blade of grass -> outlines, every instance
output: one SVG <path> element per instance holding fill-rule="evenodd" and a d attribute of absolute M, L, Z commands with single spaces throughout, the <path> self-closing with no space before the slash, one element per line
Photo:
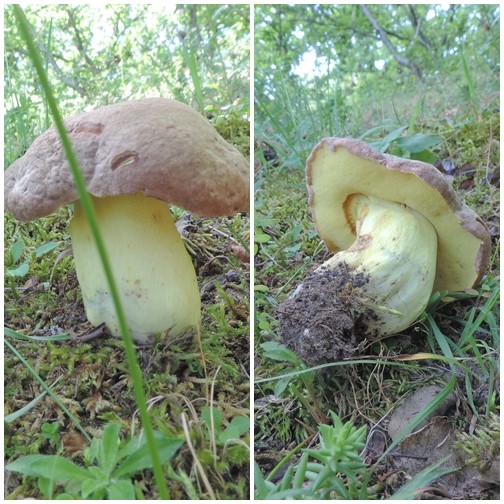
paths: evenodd
<path fill-rule="evenodd" d="M 112 272 L 110 263 L 100 232 L 91 198 L 87 191 L 84 178 L 79 168 L 78 163 L 66 130 L 38 51 L 33 40 L 30 25 L 22 9 L 18 4 L 13 7 L 20 32 L 26 43 L 29 53 L 42 85 L 58 131 L 61 138 L 62 144 L 72 172 L 79 195 L 80 201 L 93 235 L 110 289 L 118 319 L 120 331 L 122 336 L 130 374 L 132 379 L 135 397 L 151 455 L 154 474 L 160 497 L 164 499 L 169 499 L 168 489 L 165 481 L 155 438 L 147 407 L 141 372 L 136 356 L 132 339 L 121 304 L 118 290 Z"/>
<path fill-rule="evenodd" d="M 438 467 L 448 460 L 449 456 L 447 456 L 432 464 L 417 474 L 389 498 L 392 500 L 410 500 L 416 498 L 422 489 L 435 479 L 452 472 L 458 470 L 458 468 L 440 468 Z"/>
<path fill-rule="evenodd" d="M 425 353 L 420 353 L 404 356 L 395 356 L 388 358 L 393 360 L 389 360 L 384 357 L 371 359 L 367 358 L 361 358 L 353 360 L 327 363 L 308 368 L 300 369 L 270 377 L 255 379 L 253 384 L 258 384 L 270 382 L 298 376 L 315 371 L 327 368 L 360 364 L 378 364 L 399 367 L 406 369 L 419 369 L 415 366 L 406 364 L 402 361 L 435 360 L 458 366 L 467 373 L 472 373 L 470 369 L 459 363 L 457 358 L 450 358 L 440 355 Z"/>
<path fill-rule="evenodd" d="M 467 86 L 469 93 L 469 97 L 477 119 L 479 122 L 481 119 L 480 112 L 481 108 L 476 92 L 476 87 L 467 63 L 463 50 L 461 48 L 460 54 L 462 65 L 463 70 Z"/>
<path fill-rule="evenodd" d="M 30 411 L 42 398 L 44 398 L 48 391 L 44 391 L 36 397 L 25 406 L 4 417 L 4 423 L 10 423 L 19 418 Z M 51 389 L 58 383 L 61 378 L 61 375 L 48 387 Z"/>
<path fill-rule="evenodd" d="M 58 341 L 66 341 L 71 339 L 70 335 L 66 333 L 62 333 L 49 336 L 29 336 L 25 335 L 4 326 L 4 335 L 13 339 L 21 340 L 26 341 L 40 341 L 45 342 L 49 341 L 53 342 Z"/>
<path fill-rule="evenodd" d="M 195 56 L 195 51 L 191 48 L 188 49 L 184 44 L 183 49 L 185 62 L 189 70 L 193 84 L 196 98 L 200 112 L 204 112 L 204 103 L 201 84 L 201 80 L 199 74 Z"/>
<path fill-rule="evenodd" d="M 432 316 L 428 312 L 426 317 L 429 324 L 429 336 L 433 335 L 444 356 L 449 357 L 447 358 L 453 359 L 453 354 L 450 348 L 449 342 L 446 337 L 442 334 Z M 454 365 L 450 363 L 450 366 L 453 372 L 454 369 Z"/>
<path fill-rule="evenodd" d="M 420 112 L 423 106 L 424 102 L 424 97 L 423 97 L 419 100 L 418 100 L 413 110 L 412 114 L 410 118 L 408 129 L 408 134 L 412 136 L 415 132 L 415 125 Z"/>
<path fill-rule="evenodd" d="M 303 166 L 302 159 L 302 153 L 297 147 L 297 143 L 292 141 L 288 132 L 282 125 L 275 115 L 271 113 L 269 105 L 263 102 L 256 98 L 256 103 L 258 107 L 261 111 L 271 122 L 274 127 L 275 131 L 280 135 L 283 141 L 287 146 L 290 150 L 298 158 L 299 162 L 299 167 Z"/>

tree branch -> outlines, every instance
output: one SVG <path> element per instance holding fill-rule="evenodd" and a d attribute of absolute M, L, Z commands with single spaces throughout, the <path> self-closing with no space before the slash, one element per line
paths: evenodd
<path fill-rule="evenodd" d="M 433 50 L 432 46 L 430 42 L 425 35 L 421 27 L 422 23 L 422 18 L 419 19 L 413 5 L 409 4 L 408 3 L 408 7 L 407 11 L 410 21 L 415 28 L 416 32 L 415 34 L 415 38 L 418 36 L 422 45 L 429 50 Z"/>
<path fill-rule="evenodd" d="M 80 33 L 73 13 L 69 6 L 67 6 L 66 11 L 68 16 L 69 24 L 72 28 L 74 32 L 74 40 L 78 50 L 86 62 L 90 69 L 93 74 L 98 74 L 99 70 L 94 64 L 88 55 L 86 50 Z"/>
<path fill-rule="evenodd" d="M 408 68 L 414 73 L 419 80 L 423 80 L 421 69 L 407 58 L 399 53 L 394 46 L 389 40 L 385 31 L 378 22 L 373 16 L 365 4 L 361 4 L 360 7 L 362 11 L 367 18 L 378 33 L 380 38 L 394 58 L 399 64 Z"/>
<path fill-rule="evenodd" d="M 36 42 L 39 48 L 47 60 L 50 64 L 60 81 L 67 85 L 79 93 L 83 97 L 87 96 L 87 91 L 74 80 L 70 77 L 64 74 L 51 53 L 43 42 L 37 39 Z"/>
<path fill-rule="evenodd" d="M 54 57 L 45 44 L 41 41 L 39 39 L 34 32 L 33 28 L 30 24 L 30 28 L 32 36 L 44 57 L 50 64 L 60 81 L 67 85 L 78 92 L 82 97 L 87 96 L 87 91 L 74 80 L 70 77 L 64 74 L 60 67 L 58 65 Z"/>

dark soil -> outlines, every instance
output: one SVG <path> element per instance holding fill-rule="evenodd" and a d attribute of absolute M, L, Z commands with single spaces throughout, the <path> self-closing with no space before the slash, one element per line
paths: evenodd
<path fill-rule="evenodd" d="M 358 289 L 369 282 L 369 278 L 363 274 L 356 274 L 343 264 L 339 264 L 335 269 L 321 269 L 311 273 L 295 290 L 293 294 L 277 310 L 281 338 L 286 346 L 295 351 L 306 364 L 312 366 L 333 361 L 339 361 L 356 355 L 359 347 L 366 341 L 367 325 L 366 321 L 376 316 L 371 309 L 358 302 L 353 289 Z"/>

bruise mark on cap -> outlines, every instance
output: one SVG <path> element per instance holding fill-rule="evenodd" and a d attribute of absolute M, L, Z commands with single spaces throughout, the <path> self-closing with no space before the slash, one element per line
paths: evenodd
<path fill-rule="evenodd" d="M 100 123 L 81 123 L 76 126 L 71 131 L 72 134 L 87 133 L 94 134 L 98 135 L 101 134 L 104 128 L 104 125 Z"/>
<path fill-rule="evenodd" d="M 138 161 L 139 157 L 138 153 L 134 151 L 126 151 L 114 157 L 111 164 L 111 170 L 114 171 L 120 168 L 127 166 L 136 165 Z"/>

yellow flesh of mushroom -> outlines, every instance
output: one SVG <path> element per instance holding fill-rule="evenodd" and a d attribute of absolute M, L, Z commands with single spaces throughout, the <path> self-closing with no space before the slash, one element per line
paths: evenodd
<path fill-rule="evenodd" d="M 437 235 L 431 223 L 419 213 L 403 204 L 386 201 L 375 197 L 354 194 L 350 203 L 351 211 L 356 217 L 355 223 L 357 239 L 349 249 L 336 254 L 317 270 L 335 269 L 343 263 L 353 276 L 361 274 L 368 279 L 365 284 L 355 289 L 349 284 L 347 293 L 352 302 L 352 310 L 359 311 L 359 306 L 368 308 L 374 313 L 374 317 L 368 317 L 366 323 L 369 333 L 376 333 L 382 336 L 393 334 L 403 330 L 416 320 L 426 307 L 432 293 L 436 271 Z"/>
<path fill-rule="evenodd" d="M 196 329 L 200 323 L 200 296 L 195 272 L 190 257 L 176 228 L 166 203 L 140 194 L 93 199 L 101 233 L 111 264 L 112 271 L 119 290 L 128 325 L 134 339 L 139 343 L 146 343 L 154 335 L 175 337 Z M 75 213 L 70 226 L 70 230 L 76 268 L 88 320 L 95 326 L 104 323 L 113 335 L 119 336 L 118 321 L 109 289 L 90 229 L 80 204 L 75 202 Z"/>

